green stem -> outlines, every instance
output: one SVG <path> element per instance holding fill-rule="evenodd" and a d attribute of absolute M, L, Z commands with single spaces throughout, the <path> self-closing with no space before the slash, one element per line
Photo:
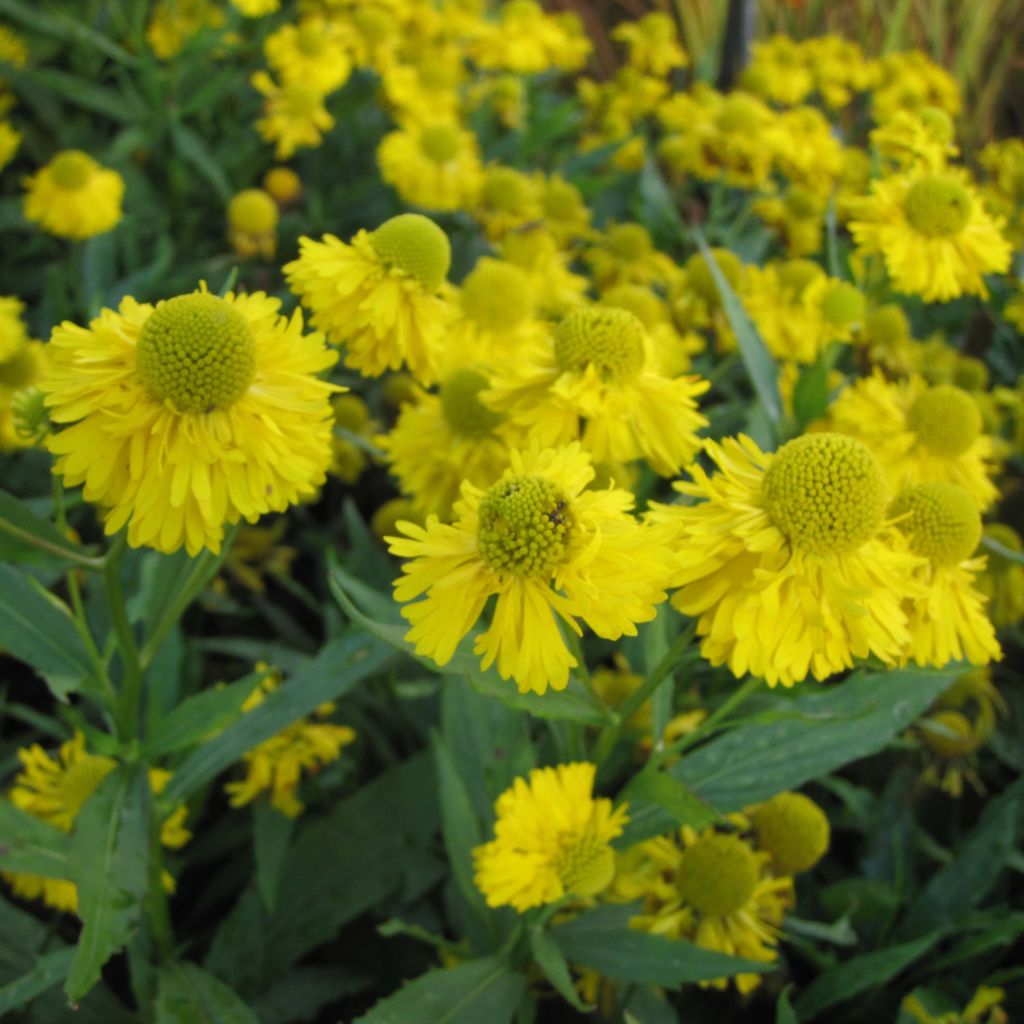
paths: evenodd
<path fill-rule="evenodd" d="M 126 534 L 120 533 L 115 539 L 107 555 L 104 573 L 104 583 L 112 623 L 122 661 L 120 712 L 121 739 L 127 743 L 137 736 L 141 702 L 143 669 L 141 665 L 138 647 L 127 613 L 121 580 L 123 558 L 127 545 Z"/>
<path fill-rule="evenodd" d="M 750 677 L 736 690 L 694 731 L 680 738 L 652 757 L 650 763 L 653 768 L 657 768 L 670 758 L 676 756 L 703 739 L 717 728 L 717 726 L 762 685 L 762 679 Z"/>
<path fill-rule="evenodd" d="M 604 761 L 614 748 L 628 722 L 664 681 L 676 666 L 691 644 L 696 632 L 696 623 L 691 622 L 676 639 L 661 660 L 633 693 L 626 700 L 616 714 L 616 721 L 605 729 L 598 741 L 593 759 L 599 764 Z"/>
<path fill-rule="evenodd" d="M 102 571 L 104 564 L 103 559 L 84 556 L 22 530 L 6 520 L 0 518 L 0 531 L 7 533 L 21 541 L 49 554 L 56 556 L 81 568 L 93 571 Z"/>

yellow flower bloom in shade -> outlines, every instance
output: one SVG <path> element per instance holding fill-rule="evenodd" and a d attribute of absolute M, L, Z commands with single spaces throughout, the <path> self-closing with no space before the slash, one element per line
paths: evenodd
<path fill-rule="evenodd" d="M 980 986 L 962 1010 L 946 1012 L 931 1012 L 915 993 L 908 994 L 901 1003 L 900 1010 L 919 1024 L 1010 1024 L 1010 1017 L 1002 1006 L 1006 994 L 1003 988 Z"/>
<path fill-rule="evenodd" d="M 58 457 L 54 468 L 69 486 L 84 483 L 84 498 L 101 506 L 108 535 L 128 524 L 128 543 L 173 552 L 184 545 L 193 556 L 204 548 L 219 551 L 225 522 L 254 521 L 265 512 L 279 511 L 313 493 L 324 480 L 330 455 L 331 423 L 330 394 L 338 388 L 316 377 L 337 359 L 319 334 L 304 335 L 301 314 L 281 318 L 279 301 L 260 293 L 216 297 L 203 290 L 152 305 L 125 298 L 117 312 L 107 309 L 86 328 L 67 322 L 56 328 L 47 347 L 48 363 L 41 383 L 54 424 L 66 427 L 48 438 L 47 446 Z"/>
<path fill-rule="evenodd" d="M 882 254 L 890 280 L 899 292 L 920 295 L 926 302 L 947 301 L 964 294 L 989 296 L 982 276 L 987 273 L 1004 273 L 1010 268 L 1011 246 L 1001 232 L 1002 221 L 989 215 L 965 171 L 953 167 L 938 173 L 912 173 L 873 181 L 870 197 L 850 201 L 849 227 L 861 255 Z"/>
<path fill-rule="evenodd" d="M 299 148 L 320 146 L 324 133 L 334 127 L 334 120 L 324 105 L 324 93 L 308 81 L 295 81 L 278 86 L 265 70 L 253 73 L 251 84 L 265 97 L 264 116 L 256 121 L 257 130 L 264 141 L 276 144 L 275 155 L 277 159 L 287 159 Z"/>
<path fill-rule="evenodd" d="M 29 340 L 28 332 L 22 319 L 25 308 L 24 302 L 13 296 L 0 296 L 0 363 L 5 362 L 19 353 Z"/>
<path fill-rule="evenodd" d="M 530 222 L 542 220 L 542 196 L 535 180 L 526 174 L 513 168 L 493 164 L 485 170 L 472 212 L 490 241 L 499 241 L 515 230 Z"/>
<path fill-rule="evenodd" d="M 474 648 L 486 670 L 495 662 L 502 679 L 514 678 L 521 692 L 564 689 L 576 660 L 568 650 L 557 620 L 580 634 L 579 619 L 607 640 L 636 634 L 636 623 L 650 620 L 664 595 L 665 552 L 630 514 L 634 496 L 620 489 L 585 490 L 593 475 L 589 457 L 575 443 L 561 449 L 510 453 L 511 467 L 485 492 L 465 482 L 450 527 L 429 516 L 425 528 L 409 523 L 398 524 L 404 537 L 387 538 L 393 555 L 409 560 L 395 584 L 395 598 L 403 604 L 427 595 L 401 610 L 412 626 L 405 638 L 422 654 L 445 666 L 451 659 L 460 640 L 472 629 L 493 594 L 496 598 L 490 627 L 475 639 Z"/>
<path fill-rule="evenodd" d="M 898 110 L 918 110 L 928 107 L 939 108 L 952 117 L 959 113 L 961 105 L 959 87 L 951 74 L 917 49 L 903 52 L 886 54 L 878 62 L 879 79 L 874 86 L 872 101 L 872 113 L 877 123 L 882 124 L 891 119 Z"/>
<path fill-rule="evenodd" d="M 754 42 L 751 48 L 751 62 L 742 74 L 740 83 L 743 88 L 780 105 L 790 106 L 804 102 L 814 90 L 815 80 L 810 64 L 810 55 L 803 43 L 780 33 L 765 40 Z"/>
<path fill-rule="evenodd" d="M 445 122 L 435 123 L 426 122 L 413 124 L 385 135 L 376 152 L 382 180 L 394 187 L 404 202 L 430 210 L 448 211 L 466 208 L 472 204 L 479 189 L 483 173 L 478 144 L 475 135 L 457 124 Z"/>
<path fill-rule="evenodd" d="M 77 730 L 73 737 L 61 745 L 55 758 L 37 744 L 18 751 L 21 768 L 7 797 L 17 808 L 66 832 L 71 832 L 80 810 L 118 763 L 112 758 L 87 752 L 85 735 Z M 66 912 L 76 912 L 78 903 L 77 887 L 72 881 L 4 871 L 0 873 L 20 897 L 30 899 L 41 898 L 47 905 Z M 191 836 L 184 823 L 188 812 L 185 804 L 179 804 L 161 824 L 161 840 L 164 846 L 175 849 L 187 843 Z M 171 772 L 155 768 L 148 771 L 151 791 L 159 795 L 171 778 Z M 164 885 L 173 892 L 173 878 L 165 872 Z"/>
<path fill-rule="evenodd" d="M 538 176 L 538 182 L 542 191 L 542 203 L 545 225 L 562 245 L 566 245 L 577 239 L 587 237 L 591 232 L 590 226 L 591 212 L 584 201 L 582 194 L 576 186 L 559 175 L 554 174 L 549 177 Z"/>
<path fill-rule="evenodd" d="M 260 18 L 273 13 L 280 9 L 280 0 L 230 0 L 231 5 L 246 17 L 251 18 Z"/>
<path fill-rule="evenodd" d="M 678 836 L 653 838 L 620 855 L 613 890 L 614 898 L 631 901 L 639 897 L 643 899 L 642 912 L 630 920 L 630 927 L 671 938 L 685 939 L 701 947 L 766 963 L 776 961 L 780 926 L 784 913 L 794 902 L 793 883 L 790 877 L 774 877 L 768 870 L 769 854 L 757 852 L 740 836 L 708 830 L 698 834 L 687 828 Z M 720 978 L 701 985 L 724 989 L 731 979 L 741 993 L 746 994 L 761 984 L 760 974 L 739 974 L 732 979 Z"/>
<path fill-rule="evenodd" d="M 351 728 L 323 721 L 335 711 L 335 705 L 329 702 L 320 706 L 314 714 L 291 724 L 244 755 L 245 779 L 227 783 L 224 788 L 232 807 L 246 806 L 264 792 L 269 793 L 270 804 L 282 813 L 293 818 L 301 814 L 305 806 L 296 794 L 304 773 L 314 773 L 340 757 L 342 748 L 352 743 L 357 736 Z M 262 703 L 280 684 L 280 675 L 270 671 L 243 704 L 243 712 L 251 711 Z"/>
<path fill-rule="evenodd" d="M 943 480 L 963 486 L 982 510 L 988 508 L 999 495 L 991 479 L 994 472 L 992 439 L 982 432 L 982 416 L 976 402 L 969 393 L 949 384 L 929 388 L 919 376 L 900 382 L 889 382 L 877 368 L 871 377 L 862 378 L 840 393 L 828 410 L 825 422 L 827 429 L 854 437 L 867 446 L 883 466 L 893 492 L 912 484 Z"/>
<path fill-rule="evenodd" d="M 42 374 L 47 347 L 37 341 L 24 341 L 7 359 L 0 359 L 0 450 L 28 447 L 38 444 L 48 431 L 49 423 L 36 386 Z"/>
<path fill-rule="evenodd" d="M 588 285 L 587 279 L 569 269 L 571 256 L 560 248 L 555 238 L 545 227 L 523 228 L 507 236 L 498 246 L 501 258 L 527 273 L 538 312 L 555 319 L 585 302 Z"/>
<path fill-rule="evenodd" d="M 578 70 L 585 62 L 591 48 L 590 42 L 578 19 L 572 14 L 548 14 L 536 0 L 508 0 L 500 6 L 498 22 L 481 24 L 469 42 L 468 54 L 480 69 L 492 71 L 508 71 L 529 75 L 555 68 L 566 71 Z"/>
<path fill-rule="evenodd" d="M 224 12 L 208 0 L 158 0 L 153 6 L 149 22 L 146 29 L 146 39 L 156 56 L 162 60 L 168 60 L 177 55 L 191 38 L 205 28 L 215 28 L 223 25 L 225 18 Z"/>
<path fill-rule="evenodd" d="M 629 283 L 644 284 L 659 283 L 664 284 L 677 274 L 677 269 L 670 258 L 655 248 L 649 232 L 641 224 L 623 223 L 609 227 L 601 240 L 584 255 L 591 268 L 594 280 L 599 289 L 605 290 L 618 284 Z"/>
<path fill-rule="evenodd" d="M 289 206 L 297 201 L 302 193 L 302 183 L 297 173 L 290 168 L 283 166 L 277 166 L 268 170 L 263 179 L 262 187 L 274 200 L 281 207 Z"/>
<path fill-rule="evenodd" d="M 824 856 L 830 846 L 830 828 L 828 818 L 814 801 L 802 794 L 793 792 L 781 792 L 766 802 L 744 812 L 752 821 L 756 847 L 769 855 L 771 869 L 776 876 L 792 875 L 809 870 Z"/>
<path fill-rule="evenodd" d="M 480 393 L 489 387 L 489 376 L 483 367 L 462 366 L 443 373 L 437 395 L 423 393 L 419 401 L 404 406 L 392 431 L 377 440 L 389 458 L 389 465 L 403 492 L 411 496 L 419 508 L 447 520 L 459 495 L 462 481 L 484 489 L 499 478 L 510 462 L 510 439 L 519 433 L 511 430 L 503 415 L 488 408 L 480 399 Z"/>
<path fill-rule="evenodd" d="M 897 111 L 893 117 L 870 133 L 871 143 L 880 155 L 902 169 L 924 168 L 933 173 L 942 173 L 948 160 L 957 156 L 959 151 L 954 141 L 954 128 L 952 120 L 946 112 L 938 108 L 927 107 L 915 112 L 903 110 Z"/>
<path fill-rule="evenodd" d="M 983 594 L 974 586 L 974 576 L 984 568 L 985 559 L 973 557 L 981 536 L 981 520 L 977 507 L 966 490 L 953 483 L 933 482 L 908 486 L 896 496 L 890 511 L 898 528 L 908 539 L 911 550 L 926 560 L 914 571 L 922 586 L 921 591 L 906 602 L 909 618 L 910 643 L 907 652 L 918 665 L 942 667 L 951 661 L 965 658 L 973 664 L 983 664 L 1003 656 L 992 624 L 985 614 Z"/>
<path fill-rule="evenodd" d="M 686 615 L 697 616 L 703 655 L 714 665 L 726 664 L 738 678 L 749 672 L 771 684 L 793 685 L 811 675 L 821 681 L 872 654 L 891 666 L 899 662 L 910 640 L 902 601 L 915 592 L 910 573 L 922 561 L 893 544 L 894 533 L 884 517 L 889 494 L 881 467 L 862 443 L 835 434 L 817 433 L 793 439 L 773 454 L 763 453 L 749 437 L 705 443 L 706 452 L 720 471 L 711 477 L 696 463 L 687 470 L 693 482 L 676 483 L 676 489 L 698 502 L 689 506 L 656 506 L 651 519 L 664 527 L 677 555 L 679 588 L 671 602 Z"/>
<path fill-rule="evenodd" d="M 597 462 L 628 462 L 642 457 L 664 476 L 672 473 L 695 455 L 700 443 L 695 433 L 708 423 L 698 410 L 696 399 L 710 385 L 697 376 L 663 377 L 641 320 L 625 309 L 591 306 L 572 311 L 553 329 L 550 337 L 520 355 L 517 362 L 495 376 L 494 386 L 483 398 L 492 407 L 507 414 L 542 444 L 563 444 L 578 437 Z"/>
<path fill-rule="evenodd" d="M 21 136 L 8 121 L 0 121 L 0 171 L 11 162 L 21 143 Z"/>
<path fill-rule="evenodd" d="M 663 12 L 652 12 L 633 22 L 623 22 L 612 31 L 611 37 L 627 47 L 629 65 L 637 70 L 660 77 L 668 75 L 673 69 L 687 66 L 689 62 L 686 53 L 678 43 L 675 25 L 671 17 Z"/>
<path fill-rule="evenodd" d="M 311 16 L 303 18 L 298 24 L 286 24 L 268 36 L 263 46 L 268 64 L 284 84 L 296 82 L 305 83 L 325 95 L 343 87 L 351 72 L 351 64 L 342 34 L 334 21 L 324 17 Z"/>
<path fill-rule="evenodd" d="M 345 345 L 345 363 L 367 376 L 378 376 L 406 365 L 421 384 L 430 384 L 436 379 L 436 355 L 443 347 L 451 310 L 437 294 L 446 279 L 452 256 L 447 236 L 434 222 L 419 214 L 404 214 L 390 219 L 371 233 L 361 229 L 348 244 L 329 234 L 320 243 L 306 237 L 300 239 L 300 257 L 283 268 L 290 287 L 312 311 L 313 326 L 325 331 L 332 342 Z"/>
<path fill-rule="evenodd" d="M 1024 138 L 1008 138 L 991 142 L 984 146 L 978 155 L 978 162 L 987 173 L 982 189 L 986 204 L 992 212 L 1005 218 L 1007 222 L 1005 233 L 1017 249 L 1024 247 Z"/>
<path fill-rule="evenodd" d="M 474 849 L 475 881 L 490 907 L 511 906 L 520 913 L 567 897 L 594 897 L 606 889 L 615 874 L 615 855 L 610 842 L 621 834 L 628 819 L 627 804 L 613 808 L 611 800 L 592 796 L 596 766 L 585 761 L 531 770 L 528 780 L 520 777 L 495 802 L 495 839 Z"/>
<path fill-rule="evenodd" d="M 286 529 L 286 520 L 282 516 L 270 528 L 244 526 L 239 530 L 223 563 L 224 575 L 255 594 L 263 594 L 266 590 L 265 578 L 287 578 L 291 571 L 291 566 L 298 553 L 297 549 L 279 543 Z M 219 593 L 227 593 L 227 582 L 221 576 L 213 580 L 212 588 Z"/>
<path fill-rule="evenodd" d="M 978 587 L 989 601 L 989 616 L 996 627 L 1017 625 L 1024 617 L 1024 564 L 996 552 L 989 551 L 987 567 L 979 574 L 977 581 Z M 1018 533 L 1004 523 L 991 523 L 984 526 L 983 536 L 994 541 L 1018 555 L 1024 552 L 1024 546 Z"/>
<path fill-rule="evenodd" d="M 814 255 L 821 250 L 825 214 L 827 202 L 799 185 L 791 185 L 783 195 L 763 197 L 754 202 L 752 209 L 763 222 L 777 232 L 783 241 L 788 255 L 794 257 Z"/>
<path fill-rule="evenodd" d="M 244 259 L 259 255 L 268 259 L 273 256 L 276 246 L 276 230 L 278 219 L 278 208 L 272 197 L 262 189 L 248 189 L 234 195 L 228 204 L 227 215 L 229 240 L 237 255 Z"/>
<path fill-rule="evenodd" d="M 79 150 L 66 150 L 59 153 L 47 164 L 24 182 L 27 192 L 24 203 L 24 214 L 27 219 L 39 224 L 45 231 L 56 236 L 79 240 L 107 232 L 121 220 L 124 182 L 118 172 L 101 167 L 91 156 Z"/>

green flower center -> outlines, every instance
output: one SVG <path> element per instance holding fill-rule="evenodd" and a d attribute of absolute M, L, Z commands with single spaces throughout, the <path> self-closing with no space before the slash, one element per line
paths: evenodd
<path fill-rule="evenodd" d="M 429 218 L 419 214 L 402 214 L 387 221 L 370 234 L 370 242 L 376 254 L 386 266 L 400 270 L 415 279 L 430 293 L 435 293 L 446 279 L 451 260 L 451 247 L 446 233 Z"/>
<path fill-rule="evenodd" d="M 956 564 L 969 557 L 977 548 L 982 532 L 980 513 L 966 490 L 956 484 L 941 482 L 928 482 L 906 488 L 897 496 L 890 509 L 892 517 L 902 517 L 897 525 L 902 532 L 910 538 L 912 550 L 936 564 Z"/>
<path fill-rule="evenodd" d="M 854 551 L 875 535 L 882 525 L 886 500 L 886 489 L 883 471 L 871 452 L 860 442 L 838 434 L 816 433 L 796 438 L 781 447 L 772 459 L 763 481 L 763 496 L 765 507 L 772 521 L 794 547 L 808 553 L 822 555 Z"/>
<path fill-rule="evenodd" d="M 278 217 L 278 208 L 271 196 L 264 189 L 253 188 L 237 193 L 231 200 L 228 206 L 228 220 L 232 228 L 253 235 L 265 235 L 273 233 L 277 225 Z"/>
<path fill-rule="evenodd" d="M 53 179 L 63 190 L 76 190 L 84 186 L 92 174 L 96 163 L 84 152 L 77 150 L 70 150 L 61 153 L 54 158 L 50 165 L 50 169 Z"/>
<path fill-rule="evenodd" d="M 787 211 L 790 215 L 798 219 L 808 219 L 819 216 L 820 211 L 819 205 L 812 194 L 803 189 L 792 185 L 787 191 L 784 199 L 784 203 Z"/>
<path fill-rule="evenodd" d="M 965 453 L 976 441 L 982 431 L 982 417 L 976 402 L 968 393 L 952 385 L 940 385 L 927 390 L 913 404 L 908 413 L 908 426 L 916 435 L 921 444 L 937 455 L 953 459 Z"/>
<path fill-rule="evenodd" d="M 447 163 L 458 154 L 461 143 L 461 136 L 457 127 L 446 125 L 436 125 L 424 129 L 420 136 L 420 145 L 422 152 L 433 161 L 439 164 Z"/>
<path fill-rule="evenodd" d="M 394 34 L 398 27 L 395 18 L 383 8 L 376 6 L 365 6 L 360 4 L 355 7 L 352 16 L 352 20 L 357 29 L 367 42 L 374 44 L 381 44 Z"/>
<path fill-rule="evenodd" d="M 954 136 L 954 126 L 949 114 L 940 108 L 932 106 L 926 106 L 917 111 L 917 115 L 926 128 L 929 134 L 937 141 L 944 143 L 950 143 Z"/>
<path fill-rule="evenodd" d="M 982 391 L 987 390 L 989 381 L 989 372 L 987 366 L 983 360 L 970 356 L 960 356 L 957 360 L 954 370 L 954 379 L 956 386 L 968 391 Z"/>
<path fill-rule="evenodd" d="M 615 287 L 602 295 L 600 301 L 602 306 L 625 310 L 632 313 L 648 331 L 664 320 L 662 306 L 657 296 L 649 289 L 641 285 L 623 284 Z"/>
<path fill-rule="evenodd" d="M 587 833 L 578 838 L 575 842 L 562 849 L 556 861 L 555 870 L 567 894 L 578 896 L 595 896 L 607 888 L 615 874 L 615 855 L 608 842 L 593 834 Z"/>
<path fill-rule="evenodd" d="M 335 426 L 349 431 L 356 434 L 362 433 L 368 424 L 370 416 L 369 410 L 363 399 L 356 395 L 350 394 L 336 395 L 331 402 Z"/>
<path fill-rule="evenodd" d="M 136 348 L 137 370 L 151 397 L 161 402 L 169 400 L 179 412 L 202 413 L 230 406 L 245 393 L 256 371 L 255 340 L 246 318 L 222 298 L 204 293 L 194 293 L 173 298 L 159 305 L 143 324 Z"/>
<path fill-rule="evenodd" d="M 512 330 L 532 315 L 534 305 L 532 289 L 526 273 L 518 267 L 510 264 L 488 259 L 480 262 L 463 282 L 462 303 L 466 314 L 481 327 L 493 331 Z"/>
<path fill-rule="evenodd" d="M 461 369 L 447 377 L 440 385 L 440 398 L 442 411 L 446 421 L 454 433 L 462 437 L 473 438 L 482 438 L 490 435 L 503 420 L 503 416 L 485 406 L 479 397 L 480 392 L 488 388 L 489 382 L 483 374 L 471 369 Z"/>
<path fill-rule="evenodd" d="M 0 363 L 0 386 L 13 391 L 25 387 L 31 383 L 36 374 L 36 362 L 31 348 L 26 342 L 16 348 L 14 354 Z"/>
<path fill-rule="evenodd" d="M 554 345 L 556 360 L 565 372 L 582 372 L 589 366 L 593 366 L 601 378 L 607 381 L 625 382 L 636 376 L 643 368 L 645 331 L 642 322 L 632 313 L 624 309 L 601 307 L 584 307 L 571 312 L 562 319 L 554 331 Z"/>
<path fill-rule="evenodd" d="M 838 327 L 843 327 L 861 321 L 864 315 L 865 301 L 863 294 L 853 285 L 845 282 L 840 282 L 828 287 L 822 298 L 821 308 L 823 317 L 828 324 Z"/>
<path fill-rule="evenodd" d="M 297 118 L 311 118 L 321 106 L 322 100 L 322 93 L 313 87 L 300 82 L 293 82 L 283 86 L 283 94 L 285 102 L 291 115 Z"/>
<path fill-rule="evenodd" d="M 918 731 L 929 749 L 940 757 L 950 759 L 972 753 L 981 744 L 981 737 L 975 731 L 967 717 L 960 712 L 951 710 L 937 712 L 922 719 L 918 725 Z"/>
<path fill-rule="evenodd" d="M 608 232 L 606 241 L 609 251 L 619 260 L 626 262 L 632 262 L 642 260 L 652 252 L 652 244 L 650 234 L 643 226 L 636 224 L 622 224 L 612 227 Z"/>
<path fill-rule="evenodd" d="M 773 871 L 778 875 L 789 875 L 810 869 L 820 860 L 829 847 L 830 831 L 828 819 L 817 804 L 802 794 L 783 791 L 757 809 L 754 819 L 754 829 L 757 847 L 771 855 Z"/>
<path fill-rule="evenodd" d="M 883 346 L 891 346 L 909 337 L 910 329 L 909 322 L 906 315 L 900 306 L 896 304 L 886 304 L 877 308 L 868 314 L 865 324 L 865 331 L 872 341 Z"/>
<path fill-rule="evenodd" d="M 548 183 L 544 198 L 544 210 L 546 215 L 556 221 L 569 221 L 578 214 L 583 206 L 581 194 L 577 188 L 569 182 L 557 179 Z"/>
<path fill-rule="evenodd" d="M 296 44 L 299 51 L 304 55 L 310 57 L 316 57 L 322 53 L 325 45 L 326 37 L 323 27 L 313 23 L 306 23 L 298 27 L 296 37 Z"/>
<path fill-rule="evenodd" d="M 684 268 L 691 286 L 710 307 L 716 308 L 721 304 L 718 289 L 707 262 L 701 252 L 697 252 L 686 261 Z M 717 265 L 733 290 L 739 287 L 743 271 L 743 264 L 733 252 L 724 248 L 715 247 L 710 250 Z"/>
<path fill-rule="evenodd" d="M 85 754 L 64 769 L 56 785 L 57 796 L 68 817 L 72 820 L 77 816 L 82 807 L 98 788 L 107 775 L 116 767 L 116 762 L 112 759 L 96 755 Z"/>
<path fill-rule="evenodd" d="M 564 559 L 573 534 L 575 518 L 572 506 L 560 488 L 546 478 L 520 475 L 507 478 L 493 485 L 482 498 L 479 511 L 478 549 L 484 562 L 498 573 L 508 573 L 523 578 L 548 577 Z"/>
<path fill-rule="evenodd" d="M 916 231 L 929 237 L 951 237 L 959 234 L 966 226 L 972 213 L 972 202 L 968 191 L 956 181 L 938 176 L 927 176 L 914 184 L 909 190 L 904 201 L 904 211 L 909 223 Z"/>
<path fill-rule="evenodd" d="M 809 285 L 824 274 L 822 268 L 812 261 L 805 259 L 793 259 L 782 262 L 778 267 L 778 275 L 781 285 L 790 291 L 797 297 L 801 296 Z"/>
<path fill-rule="evenodd" d="M 721 917 L 737 911 L 748 902 L 757 884 L 759 874 L 757 858 L 748 844 L 734 835 L 711 833 L 701 837 L 683 851 L 676 873 L 675 882 L 678 892 L 684 900 L 703 914 Z"/>
<path fill-rule="evenodd" d="M 482 205 L 487 209 L 515 214 L 523 213 L 529 209 L 532 191 L 529 179 L 519 172 L 511 168 L 493 167 L 487 171 L 482 188 L 481 195 Z"/>

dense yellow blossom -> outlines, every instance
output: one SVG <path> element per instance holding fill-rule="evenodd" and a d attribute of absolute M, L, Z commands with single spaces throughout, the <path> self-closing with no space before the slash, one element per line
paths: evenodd
<path fill-rule="evenodd" d="M 474 134 L 454 122 L 426 122 L 413 124 L 385 135 L 376 152 L 382 180 L 393 186 L 405 203 L 433 211 L 448 211 L 467 208 L 474 203 L 482 182 L 483 172 L 478 143 Z"/>
<path fill-rule="evenodd" d="M 48 163 L 25 181 L 26 190 L 24 213 L 26 219 L 37 223 L 46 231 L 57 236 L 80 240 L 109 231 L 121 220 L 124 181 L 117 172 L 103 167 L 87 154 L 79 150 L 66 150 L 59 153 Z"/>
<path fill-rule="evenodd" d="M 334 120 L 324 105 L 324 93 L 319 87 L 306 80 L 296 80 L 277 86 L 267 72 L 259 71 L 253 74 L 251 81 L 255 89 L 265 97 L 263 116 L 256 121 L 256 127 L 263 141 L 275 144 L 276 159 L 288 159 L 298 148 L 317 147 L 322 143 L 323 133 L 334 127 Z"/>
<path fill-rule="evenodd" d="M 336 22 L 331 19 L 313 15 L 302 18 L 297 24 L 286 24 L 267 37 L 264 46 L 267 62 L 285 85 L 294 82 L 304 83 L 326 95 L 342 87 L 350 76 L 351 64 L 342 34 Z"/>

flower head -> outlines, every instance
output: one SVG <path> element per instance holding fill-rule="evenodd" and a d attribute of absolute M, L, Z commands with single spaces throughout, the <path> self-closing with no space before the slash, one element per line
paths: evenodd
<path fill-rule="evenodd" d="M 244 259 L 258 254 L 268 259 L 273 256 L 276 246 L 276 231 L 278 219 L 278 208 L 273 198 L 264 189 L 245 189 L 232 197 L 227 209 L 228 237 L 237 254 Z"/>
<path fill-rule="evenodd" d="M 620 835 L 628 819 L 626 804 L 613 809 L 610 799 L 592 797 L 596 765 L 582 762 L 532 770 L 527 780 L 520 777 L 496 801 L 495 839 L 474 849 L 475 880 L 490 907 L 510 905 L 520 912 L 569 896 L 592 897 L 605 890 L 614 877 L 615 857 L 610 841 Z"/>
<path fill-rule="evenodd" d="M 285 24 L 266 38 L 264 49 L 268 64 L 279 76 L 283 83 L 305 82 L 326 95 L 342 87 L 351 73 L 351 65 L 342 34 L 334 20 L 317 16 L 306 16 L 296 24 Z"/>
<path fill-rule="evenodd" d="M 1024 619 L 1024 564 L 1012 558 L 1012 554 L 1021 555 L 1024 549 L 1021 538 L 1014 529 L 1004 523 L 991 523 L 984 526 L 983 535 L 1009 551 L 1010 555 L 990 551 L 986 568 L 978 576 L 977 585 L 989 602 L 989 614 L 994 625 L 998 627 L 1014 625 Z"/>
<path fill-rule="evenodd" d="M 85 498 L 101 506 L 109 535 L 128 523 L 128 543 L 173 552 L 184 545 L 192 555 L 205 547 L 219 551 L 224 525 L 279 510 L 311 494 L 323 482 L 330 453 L 330 393 L 337 389 L 315 376 L 335 361 L 319 334 L 303 335 L 301 314 L 281 318 L 278 301 L 259 293 L 218 298 L 204 290 L 149 306 L 126 297 L 118 311 L 106 310 L 86 328 L 67 322 L 56 328 L 47 349 L 49 359 L 41 384 L 54 425 L 66 427 L 48 438 L 48 448 L 58 456 L 55 468 L 69 485 L 85 483 Z"/>
<path fill-rule="evenodd" d="M 257 120 L 256 127 L 262 139 L 269 143 L 275 143 L 275 155 L 277 159 L 288 159 L 298 148 L 317 147 L 322 143 L 323 133 L 334 127 L 334 119 L 324 105 L 324 91 L 310 80 L 293 80 L 277 86 L 266 71 L 258 71 L 252 75 L 251 83 L 265 98 L 263 117 Z"/>
<path fill-rule="evenodd" d="M 67 150 L 61 152 L 25 182 L 27 191 L 24 204 L 25 219 L 38 223 L 45 231 L 56 236 L 81 240 L 109 231 L 120 221 L 122 214 L 121 204 L 124 192 L 124 181 L 117 172 L 104 168 L 87 154 L 79 150 Z"/>
<path fill-rule="evenodd" d="M 787 791 L 775 795 L 770 800 L 746 812 L 752 818 L 756 847 L 770 856 L 772 872 L 778 876 L 790 875 L 809 870 L 824 856 L 830 845 L 830 828 L 828 818 L 816 803 L 803 794 Z"/>

